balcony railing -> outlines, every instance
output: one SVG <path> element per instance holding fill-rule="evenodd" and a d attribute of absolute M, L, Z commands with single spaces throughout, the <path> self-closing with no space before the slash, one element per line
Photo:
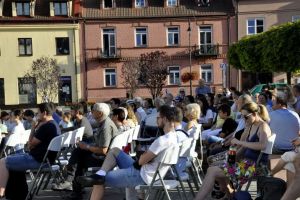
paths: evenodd
<path fill-rule="evenodd" d="M 200 48 L 196 48 L 196 50 L 194 50 L 194 56 L 198 57 L 205 56 L 218 56 L 219 54 L 219 45 L 211 44 L 207 44 L 205 45 L 200 45 Z"/>
<path fill-rule="evenodd" d="M 107 50 L 103 51 L 103 49 L 100 49 L 100 59 L 120 59 L 121 57 L 121 49 L 115 48 L 110 48 L 110 51 Z"/>

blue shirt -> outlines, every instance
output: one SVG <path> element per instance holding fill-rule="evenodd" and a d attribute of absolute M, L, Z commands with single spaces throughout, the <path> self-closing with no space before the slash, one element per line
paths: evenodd
<path fill-rule="evenodd" d="M 202 86 L 204 87 L 197 87 L 195 91 L 195 93 L 196 95 L 201 94 L 205 95 L 206 94 L 211 93 L 211 88 L 207 86 Z"/>
<path fill-rule="evenodd" d="M 276 137 L 274 145 L 276 148 L 284 150 L 288 150 L 293 149 L 293 147 L 290 140 L 294 139 L 299 136 L 300 124 L 300 120 L 298 115 L 296 112 L 286 109 L 277 109 L 279 110 L 275 110 L 270 113 L 270 127 L 272 131 L 272 133 L 276 133 Z"/>

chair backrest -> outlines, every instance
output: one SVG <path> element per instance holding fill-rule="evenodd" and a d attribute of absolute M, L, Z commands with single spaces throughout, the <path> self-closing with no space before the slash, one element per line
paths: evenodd
<path fill-rule="evenodd" d="M 69 132 L 63 133 L 64 135 L 64 140 L 62 145 L 64 146 L 62 147 L 69 147 L 71 145 L 71 141 L 73 137 L 74 133 L 73 135 L 74 131 L 67 131 Z"/>
<path fill-rule="evenodd" d="M 136 129 L 132 128 L 128 130 L 129 133 L 127 143 L 129 144 L 133 141 L 133 137 L 134 131 Z"/>
<path fill-rule="evenodd" d="M 27 130 L 21 133 L 13 134 L 12 133 L 9 137 L 7 141 L 6 146 L 11 147 L 15 147 L 17 145 L 24 144 L 24 145 L 28 142 L 31 130 Z"/>
<path fill-rule="evenodd" d="M 186 157 L 190 156 L 193 153 L 194 149 L 193 151 L 192 146 L 193 138 L 189 138 L 183 141 L 181 147 L 180 145 L 179 157 Z"/>
<path fill-rule="evenodd" d="M 126 146 L 127 146 L 128 138 L 130 134 L 130 130 L 129 130 L 127 131 L 126 131 L 118 135 L 113 138 L 111 143 L 110 145 L 110 149 L 114 148 L 118 148 L 121 149 Z"/>
<path fill-rule="evenodd" d="M 179 145 L 173 145 L 169 147 L 160 153 L 159 152 L 158 158 L 160 163 L 166 165 L 170 165 L 177 164 L 177 160 L 178 162 L 180 148 Z"/>
<path fill-rule="evenodd" d="M 85 127 L 80 127 L 80 128 L 73 130 L 71 136 L 70 141 L 70 145 L 74 145 L 79 141 L 81 141 L 83 136 Z"/>
<path fill-rule="evenodd" d="M 134 129 L 132 140 L 137 140 L 140 129 L 140 125 L 137 125 Z"/>
<path fill-rule="evenodd" d="M 260 152 L 271 155 L 272 153 L 273 146 L 276 138 L 276 134 L 272 134 L 269 138 L 268 136 L 268 140 L 267 145 L 265 149 Z"/>
<path fill-rule="evenodd" d="M 48 147 L 48 151 L 52 151 L 57 152 L 61 151 L 61 147 L 62 148 L 65 136 L 64 134 L 57 136 L 52 139 Z"/>

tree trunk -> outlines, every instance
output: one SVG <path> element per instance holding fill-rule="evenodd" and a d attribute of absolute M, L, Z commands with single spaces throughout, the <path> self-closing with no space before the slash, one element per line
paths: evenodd
<path fill-rule="evenodd" d="M 285 73 L 287 74 L 287 84 L 290 85 L 291 85 L 291 83 L 292 73 L 290 72 Z"/>

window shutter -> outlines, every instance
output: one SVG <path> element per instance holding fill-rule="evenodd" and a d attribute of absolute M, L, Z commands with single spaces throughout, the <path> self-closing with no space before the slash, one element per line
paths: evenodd
<path fill-rule="evenodd" d="M 13 17 L 17 16 L 16 3 L 17 2 L 12 2 L 12 15 Z"/>
<path fill-rule="evenodd" d="M 72 5 L 72 1 L 68 1 L 67 3 L 68 11 L 68 16 L 71 17 L 73 13 L 72 10 L 73 6 Z"/>
<path fill-rule="evenodd" d="M 50 16 L 54 16 L 55 15 L 54 10 L 54 3 L 52 2 L 50 2 Z"/>

